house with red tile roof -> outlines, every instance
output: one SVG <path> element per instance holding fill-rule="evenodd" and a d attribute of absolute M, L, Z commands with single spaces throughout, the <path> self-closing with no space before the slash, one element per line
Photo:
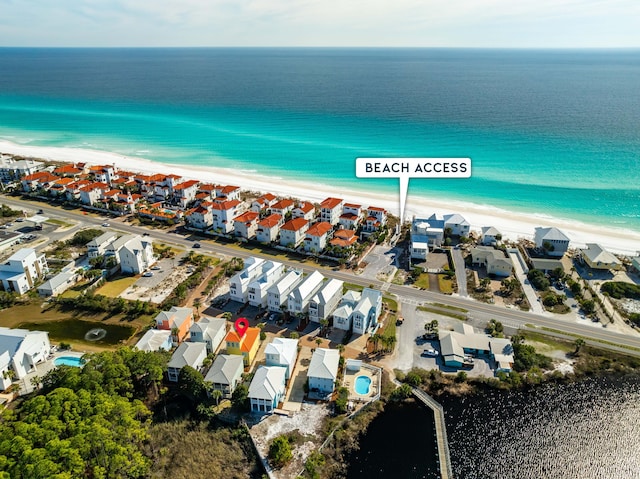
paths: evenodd
<path fill-rule="evenodd" d="M 107 183 L 95 182 L 80 188 L 80 202 L 86 205 L 93 205 L 102 199 L 104 193 L 112 189 L 110 187 Z"/>
<path fill-rule="evenodd" d="M 189 180 L 181 183 L 173 187 L 174 196 L 177 200 L 179 205 L 183 208 L 186 208 L 187 206 L 195 201 L 199 183 L 197 180 Z"/>
<path fill-rule="evenodd" d="M 305 202 L 303 201 L 298 204 L 292 211 L 292 218 L 302 218 L 311 221 L 315 216 L 315 208 L 313 204 L 309 202 Z"/>
<path fill-rule="evenodd" d="M 94 175 L 94 181 L 98 182 L 110 184 L 112 180 L 119 178 L 117 168 L 113 165 L 96 165 L 90 167 L 90 173 Z"/>
<path fill-rule="evenodd" d="M 56 197 L 65 195 L 68 185 L 73 184 L 75 181 L 73 177 L 63 177 L 58 179 L 56 183 L 51 186 L 49 190 L 49 194 Z"/>
<path fill-rule="evenodd" d="M 376 207 L 370 206 L 367 210 L 366 214 L 366 218 L 363 227 L 363 232 L 367 232 L 369 233 L 377 231 L 385 225 L 387 220 L 387 211 L 383 208 Z"/>
<path fill-rule="evenodd" d="M 241 190 L 239 186 L 227 185 L 217 185 L 215 189 L 216 197 L 223 201 L 227 201 L 238 200 L 240 199 L 240 194 Z"/>
<path fill-rule="evenodd" d="M 242 204 L 239 200 L 230 200 L 228 201 L 213 202 L 211 206 L 213 217 L 213 227 L 217 232 L 227 234 L 231 233 L 234 228 L 234 218 L 239 215 Z"/>
<path fill-rule="evenodd" d="M 256 232 L 258 227 L 259 213 L 252 211 L 247 211 L 234 218 L 234 235 L 246 239 L 252 239 L 256 236 Z"/>
<path fill-rule="evenodd" d="M 278 214 L 272 214 L 258 222 L 258 227 L 256 233 L 256 239 L 261 242 L 266 243 L 270 243 L 276 241 L 281 228 L 284 223 L 284 220 L 282 216 Z"/>
<path fill-rule="evenodd" d="M 295 205 L 294 201 L 290 199 L 282 199 L 271 206 L 269 209 L 270 214 L 279 214 L 284 218 L 288 213 L 292 211 Z"/>
<path fill-rule="evenodd" d="M 330 223 L 333 226 L 338 224 L 340 217 L 343 213 L 344 202 L 342 199 L 329 197 L 323 201 L 320 205 L 320 219 L 321 221 Z"/>
<path fill-rule="evenodd" d="M 47 171 L 41 171 L 28 175 L 22 178 L 21 183 L 24 191 L 28 192 L 35 191 L 39 189 L 43 189 L 47 190 L 59 181 L 60 177 L 54 175 Z"/>
<path fill-rule="evenodd" d="M 203 230 L 207 230 L 213 226 L 214 220 L 211 206 L 214 204 L 211 202 L 203 202 L 197 207 L 191 209 L 185 213 L 186 220 L 189 226 Z"/>
<path fill-rule="evenodd" d="M 86 171 L 84 168 L 79 168 L 73 164 L 66 164 L 54 169 L 52 173 L 55 175 L 62 177 L 68 177 L 77 178 Z"/>
<path fill-rule="evenodd" d="M 349 229 L 357 229 L 358 226 L 362 219 L 362 209 L 361 205 L 350 203 L 345 203 L 343 209 L 343 213 L 339 219 L 339 223 L 342 228 Z"/>
<path fill-rule="evenodd" d="M 296 218 L 286 222 L 280 229 L 280 245 L 294 248 L 298 247 L 305 239 L 305 234 L 309 227 L 309 223 L 307 220 L 300 218 Z"/>
<path fill-rule="evenodd" d="M 327 242 L 331 235 L 333 228 L 331 224 L 327 222 L 323 221 L 316 223 L 307 230 L 304 242 L 304 251 L 311 252 L 317 254 L 321 253 L 327 245 Z"/>
<path fill-rule="evenodd" d="M 260 213 L 268 210 L 271 206 L 277 202 L 277 197 L 271 193 L 267 193 L 259 197 L 254 200 L 251 205 L 251 210 Z"/>
<path fill-rule="evenodd" d="M 91 181 L 84 179 L 83 180 L 79 180 L 72 183 L 66 185 L 65 191 L 65 195 L 68 201 L 80 201 L 80 189 L 92 183 Z"/>
<path fill-rule="evenodd" d="M 355 230 L 345 229 L 340 229 L 334 232 L 333 237 L 329 242 L 330 245 L 338 248 L 345 249 L 350 247 L 357 242 L 357 237 L 355 234 Z"/>

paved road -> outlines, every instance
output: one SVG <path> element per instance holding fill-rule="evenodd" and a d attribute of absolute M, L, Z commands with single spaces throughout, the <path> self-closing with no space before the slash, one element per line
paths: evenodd
<path fill-rule="evenodd" d="M 464 297 L 468 297 L 467 286 L 466 267 L 465 262 L 460 249 L 454 248 L 451 250 L 455 269 L 458 288 L 458 292 L 459 296 Z"/>
<path fill-rule="evenodd" d="M 445 295 L 428 291 L 417 290 L 412 287 L 387 283 L 389 293 L 396 294 L 403 304 L 412 305 L 434 302 L 467 309 L 469 316 L 483 315 L 513 326 L 533 325 L 557 330 L 570 335 L 578 335 L 589 340 L 609 342 L 609 345 L 601 342 L 594 343 L 600 347 L 615 350 L 622 350 L 632 354 L 640 355 L 640 335 L 627 335 L 588 325 L 557 319 L 553 314 L 545 316 L 478 302 L 469 298 Z M 17 208 L 43 209 L 45 215 L 77 221 L 81 220 L 88 225 L 97 226 L 104 222 L 103 218 L 81 214 L 79 210 L 66 210 L 40 203 L 1 197 L 1 202 Z M 188 248 L 192 246 L 196 237 L 189 239 L 177 234 L 140 226 L 134 226 L 117 220 L 109 220 L 113 229 L 134 233 L 152 232 L 154 240 L 181 245 Z M 229 257 L 234 256 L 244 258 L 257 255 L 250 251 L 202 240 L 197 237 L 202 246 L 200 252 L 208 252 L 220 257 Z M 374 288 L 381 288 L 383 284 L 378 280 L 360 277 L 346 271 L 334 271 L 330 269 L 321 269 L 322 273 L 327 277 L 340 279 L 344 281 L 365 286 L 372 284 Z M 318 265 L 285 260 L 281 261 L 288 266 L 299 268 L 309 272 L 319 269 Z M 404 316 L 411 308 L 407 307 L 403 311 Z M 638 349 L 630 352 L 625 346 Z M 400 350 L 404 349 L 399 339 Z"/>

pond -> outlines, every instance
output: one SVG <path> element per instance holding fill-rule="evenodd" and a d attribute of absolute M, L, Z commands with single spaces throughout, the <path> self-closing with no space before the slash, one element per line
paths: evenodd
<path fill-rule="evenodd" d="M 64 341 L 87 341 L 86 336 L 92 329 L 100 329 L 107 332 L 101 339 L 90 341 L 96 344 L 110 345 L 114 345 L 127 340 L 135 333 L 135 328 L 130 326 L 122 325 L 108 324 L 103 322 L 87 321 L 76 319 L 66 319 L 57 321 L 35 322 L 22 323 L 17 327 L 30 330 L 48 331 L 52 339 Z"/>

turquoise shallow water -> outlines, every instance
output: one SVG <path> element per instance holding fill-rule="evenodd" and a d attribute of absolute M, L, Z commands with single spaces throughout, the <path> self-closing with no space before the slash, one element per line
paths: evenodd
<path fill-rule="evenodd" d="M 640 77 L 640 52 L 591 52 L 428 50 L 216 49 L 176 50 L 32 50 L 0 49 L 0 59 L 8 72 L 0 80 L 0 137 L 17 143 L 97 149 L 169 163 L 237 168 L 287 179 L 306 180 L 353 189 L 397 192 L 397 180 L 355 179 L 354 159 L 359 156 L 467 156 L 473 159 L 473 174 L 470 180 L 413 180 L 409 195 L 453 199 L 640 231 L 640 135 L 636 127 L 640 118 L 640 94 L 633 79 Z"/>

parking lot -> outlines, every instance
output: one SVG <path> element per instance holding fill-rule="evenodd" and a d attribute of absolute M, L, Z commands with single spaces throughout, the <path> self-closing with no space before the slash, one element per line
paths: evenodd
<path fill-rule="evenodd" d="M 147 272 L 148 276 L 143 275 L 132 285 L 120 294 L 123 299 L 134 300 L 147 300 L 157 304 L 161 303 L 173 290 L 177 284 L 185 280 L 192 270 L 192 267 L 185 265 L 180 265 L 180 257 L 161 259 Z"/>

